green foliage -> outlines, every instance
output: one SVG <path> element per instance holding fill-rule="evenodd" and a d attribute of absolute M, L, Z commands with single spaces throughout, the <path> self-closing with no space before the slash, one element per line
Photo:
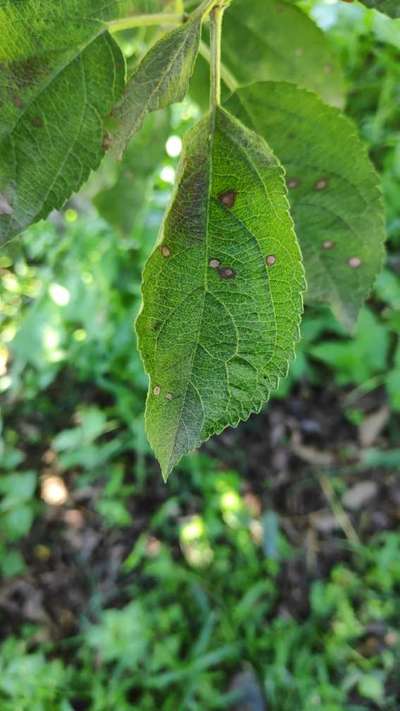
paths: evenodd
<path fill-rule="evenodd" d="M 202 12 L 196 12 L 185 24 L 167 34 L 153 46 L 143 59 L 128 82 L 121 100 L 113 110 L 113 116 L 117 124 L 113 131 L 113 150 L 117 155 L 121 155 L 128 143 L 131 136 L 135 134 L 141 127 L 147 113 L 164 108 L 171 104 L 182 100 L 187 92 L 199 46 L 202 20 Z"/>
<path fill-rule="evenodd" d="M 0 82 L 0 102 L 2 113 L 0 132 L 0 241 L 5 241 L 34 222 L 46 217 L 51 210 L 64 204 L 65 200 L 86 181 L 91 171 L 97 168 L 104 154 L 104 120 L 121 93 L 124 79 L 124 59 L 118 46 L 106 31 L 106 27 L 95 19 L 88 21 L 86 16 L 96 3 L 87 1 L 83 7 L 71 0 L 68 7 L 54 9 L 54 4 L 47 2 L 29 2 L 24 5 L 7 2 L 0 7 L 0 22 L 3 29 L 0 44 L 0 59 L 4 68 Z M 28 24 L 31 32 L 25 32 Z"/>
<path fill-rule="evenodd" d="M 329 303 L 339 321 L 351 329 L 383 263 L 384 226 L 378 179 L 350 122 L 327 104 L 345 105 L 345 81 L 339 58 L 322 31 L 296 3 L 279 0 L 206 0 L 195 2 L 148 0 L 113 0 L 100 8 L 95 0 L 69 0 L 61 6 L 44 0 L 15 3 L 5 0 L 0 6 L 2 78 L 0 82 L 0 237 L 3 242 L 64 204 L 99 165 L 107 149 L 120 158 L 133 135 L 135 139 L 110 183 L 101 180 L 110 173 L 110 161 L 97 179 L 98 193 L 94 200 L 101 214 L 127 238 L 135 225 L 140 224 L 153 177 L 153 164 L 159 160 L 169 128 L 170 113 L 149 116 L 185 98 L 198 56 L 202 54 L 191 92 L 205 103 L 204 56 L 211 65 L 211 111 L 187 141 L 187 149 L 164 229 L 166 241 L 158 244 L 144 276 L 144 306 L 139 325 L 141 348 L 150 380 L 147 413 L 148 434 L 166 477 L 181 456 L 215 433 L 259 411 L 286 372 L 296 339 L 303 293 L 302 255 L 295 242 L 281 179 L 286 168 L 293 214 L 306 267 L 310 303 Z M 58 318 L 49 302 L 38 326 L 34 312 L 14 345 L 16 353 L 27 349 L 26 361 L 39 364 Z M 225 94 L 240 87 L 228 105 L 253 133 L 220 110 L 221 78 Z M 397 361 L 387 385 L 394 402 L 398 378 Z M 372 3 L 396 18 L 393 0 Z M 202 28 L 210 20 L 211 46 L 201 39 Z M 63 357 L 61 343 L 53 356 L 54 364 Z M 380 29 L 394 43 L 395 29 Z M 110 34 L 126 30 L 119 43 Z M 51 287 L 55 293 L 69 288 L 57 284 Z M 222 15 L 227 12 L 222 35 Z"/>
<path fill-rule="evenodd" d="M 378 10 L 392 17 L 396 18 L 400 18 L 400 8 L 397 0 L 360 0 L 368 7 L 373 8 Z"/>
<path fill-rule="evenodd" d="M 303 277 L 298 248 L 289 216 L 282 170 L 265 143 L 220 109 L 195 128 L 187 140 L 180 168 L 179 183 L 157 246 L 144 272 L 143 308 L 137 326 L 143 359 L 150 376 L 150 386 L 146 415 L 147 432 L 166 479 L 182 455 L 197 447 L 203 440 L 259 410 L 286 372 L 297 336 L 302 306 Z"/>
<path fill-rule="evenodd" d="M 383 243 L 385 239 L 384 208 L 379 189 L 378 177 L 355 130 L 355 126 L 338 111 L 323 104 L 316 96 L 285 83 L 259 83 L 240 90 L 226 104 L 241 120 L 268 140 L 286 169 L 289 197 L 304 260 L 308 285 L 307 298 L 310 303 L 330 303 L 336 317 L 349 329 L 354 326 L 361 306 L 369 294 L 376 277 L 381 270 L 384 256 Z"/>
<path fill-rule="evenodd" d="M 139 158 L 149 160 L 143 172 L 147 203 L 136 217 L 122 214 L 118 234 L 88 210 L 88 198 L 99 189 L 97 181 L 46 224 L 36 225 L 0 254 L 0 380 L 2 427 L 0 433 L 0 592 L 2 641 L 0 647 L 0 709 L 6 711 L 131 711 L 228 709 L 246 703 L 235 684 L 239 675 L 253 673 L 250 691 L 264 699 L 270 711 L 354 711 L 399 708 L 400 537 L 397 528 L 398 473 L 400 461 L 398 416 L 393 411 L 384 431 L 370 448 L 359 450 L 355 424 L 333 443 L 324 428 L 332 409 L 347 411 L 358 425 L 379 407 L 398 403 L 400 304 L 398 264 L 399 226 L 399 175 L 397 90 L 399 74 L 395 29 L 385 41 L 377 25 L 384 18 L 358 5 L 322 5 L 326 18 L 336 18 L 331 34 L 341 52 L 349 84 L 348 113 L 356 120 L 382 175 L 389 227 L 388 262 L 360 316 L 353 341 L 325 307 L 306 308 L 296 362 L 278 392 L 288 401 L 273 403 L 267 427 L 254 420 L 243 427 L 239 448 L 232 432 L 206 447 L 223 462 L 196 455 L 184 459 L 167 490 L 159 484 L 141 423 L 147 384 L 137 353 L 133 322 L 140 305 L 140 271 L 155 239 L 170 187 L 159 175 L 176 164 L 163 154 L 166 128 L 161 112 L 146 119 L 146 146 L 137 134 L 131 146 L 141 182 Z M 338 449 L 332 483 L 339 499 L 353 486 L 370 479 L 379 487 L 375 502 L 349 514 L 363 544 L 353 547 L 338 527 L 322 533 L 312 523 L 319 517 L 330 525 L 339 525 L 322 498 L 309 514 L 321 467 L 298 458 L 315 454 L 314 449 L 292 454 L 300 418 L 295 414 L 302 405 L 306 411 L 305 425 L 312 425 L 319 407 L 323 433 L 311 438 L 322 454 Z M 40 500 L 40 477 L 47 466 L 55 466 L 69 490 L 68 504 L 54 508 Z M 181 136 L 197 115 L 187 102 L 173 110 L 169 132 Z M 3 522 L 27 507 L 32 525 L 19 539 Z M 102 191 L 123 177 L 124 163 L 115 166 L 108 159 L 100 179 Z M 161 1 L 141 3 L 143 13 L 165 9 Z M 148 34 L 134 31 L 135 48 L 147 46 Z M 303 491 L 307 509 L 293 512 L 292 505 Z M 108 206 L 114 225 L 120 217 L 109 199 Z M 73 627 L 64 627 L 65 610 L 73 616 Z M 339 346 L 339 356 L 325 357 L 332 347 Z M 241 473 L 230 471 L 232 456 Z"/>
<path fill-rule="evenodd" d="M 292 82 L 316 92 L 328 103 L 343 107 L 345 86 L 343 74 L 337 57 L 323 33 L 300 8 L 279 0 L 254 0 L 250 3 L 246 0 L 235 0 L 225 16 L 222 60 L 237 84 L 241 86 L 255 82 L 268 80 Z"/>

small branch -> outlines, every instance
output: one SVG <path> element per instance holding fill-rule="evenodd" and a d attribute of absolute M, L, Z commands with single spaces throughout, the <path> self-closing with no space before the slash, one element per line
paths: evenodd
<path fill-rule="evenodd" d="M 178 25 L 182 23 L 183 19 L 183 14 L 176 14 L 158 13 L 156 14 L 139 15 L 113 20 L 108 22 L 107 27 L 110 32 L 115 32 L 133 28 L 154 26 L 161 25 Z"/>

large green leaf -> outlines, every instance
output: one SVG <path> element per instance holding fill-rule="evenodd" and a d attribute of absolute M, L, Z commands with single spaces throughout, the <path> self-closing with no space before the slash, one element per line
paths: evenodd
<path fill-rule="evenodd" d="M 116 122 L 116 126 L 113 132 L 113 150 L 117 155 L 121 155 L 131 137 L 140 129 L 147 114 L 182 100 L 187 92 L 198 52 L 201 32 L 202 16 L 201 12 L 195 12 L 191 18 L 184 24 L 164 35 L 149 51 L 142 60 L 127 84 L 123 96 L 113 112 Z"/>
<path fill-rule="evenodd" d="M 137 323 L 140 350 L 150 382 L 146 413 L 146 424 L 148 436 L 166 478 L 181 457 L 212 435 L 260 410 L 287 370 L 298 336 L 304 281 L 301 257 L 289 212 L 282 168 L 264 141 L 248 130 L 222 109 L 217 109 L 215 116 L 207 117 L 192 131 L 186 141 L 177 189 L 162 229 L 158 243 L 145 268 L 143 287 L 143 307 Z"/>
<path fill-rule="evenodd" d="M 353 327 L 358 312 L 382 266 L 385 236 L 384 213 L 378 177 L 352 122 L 336 109 L 323 104 L 317 96 L 287 83 L 264 82 L 241 89 L 227 102 L 227 107 L 246 124 L 266 138 L 286 169 L 289 197 L 306 268 L 309 302 L 329 302 L 338 319 L 348 328 Z"/>
<path fill-rule="evenodd" d="M 105 20 L 117 11 L 118 2 L 111 2 L 100 12 L 96 0 L 67 0 L 61 4 L 49 0 L 28 0 L 21 2 L 4 1 L 0 6 L 0 241 L 7 240 L 33 222 L 46 216 L 51 209 L 61 206 L 73 191 L 77 190 L 99 163 L 104 153 L 104 119 L 121 94 L 124 82 L 125 64 L 120 50 L 108 33 Z"/>
<path fill-rule="evenodd" d="M 254 82 L 267 80 L 290 81 L 317 92 L 330 104 L 342 106 L 344 93 L 344 77 L 338 60 L 326 36 L 300 8 L 279 0 L 234 0 L 225 14 L 223 36 L 223 62 L 240 86 Z"/>
<path fill-rule="evenodd" d="M 400 18 L 400 4 L 399 0 L 361 0 L 367 7 L 375 9 L 394 18 Z"/>

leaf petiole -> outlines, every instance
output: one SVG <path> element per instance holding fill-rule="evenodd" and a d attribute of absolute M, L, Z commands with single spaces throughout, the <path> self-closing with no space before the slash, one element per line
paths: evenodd
<path fill-rule="evenodd" d="M 220 65 L 221 77 L 222 80 L 229 90 L 233 93 L 238 90 L 239 84 L 234 76 L 222 61 L 221 61 Z M 203 41 L 201 41 L 199 51 L 202 57 L 211 65 L 211 54 L 210 49 L 207 44 Z"/>
<path fill-rule="evenodd" d="M 222 24 L 224 9 L 224 5 L 218 4 L 212 8 L 210 15 L 210 70 L 211 74 L 210 79 L 210 102 L 211 108 L 215 110 L 221 103 L 221 50 L 222 28 Z"/>

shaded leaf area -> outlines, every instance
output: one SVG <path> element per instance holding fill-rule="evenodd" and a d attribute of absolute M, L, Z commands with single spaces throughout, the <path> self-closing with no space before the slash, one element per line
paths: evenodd
<path fill-rule="evenodd" d="M 170 116 L 168 111 L 151 114 L 147 119 L 141 131 L 130 144 L 121 163 L 106 157 L 103 164 L 107 175 L 111 172 L 111 186 L 105 187 L 98 192 L 93 201 L 98 211 L 106 220 L 123 234 L 129 237 L 146 209 L 149 192 L 154 174 L 158 167 L 165 151 L 165 144 L 170 131 Z"/>
<path fill-rule="evenodd" d="M 104 152 L 104 119 L 123 91 L 125 63 L 118 46 L 106 31 L 104 21 L 129 4 L 110 3 L 100 10 L 97 3 L 91 0 L 80 3 L 70 0 L 62 5 L 44 1 L 29 0 L 24 3 L 5 2 L 0 7 L 0 112 L 0 241 L 7 240 L 33 222 L 46 216 L 51 209 L 61 206 L 73 191 L 77 190 L 98 165 Z"/>
<path fill-rule="evenodd" d="M 394 18 L 400 18 L 400 3 L 396 0 L 361 0 L 367 7 L 375 9 Z"/>
<path fill-rule="evenodd" d="M 223 110 L 219 108 L 214 115 L 203 120 L 188 136 L 181 164 L 178 188 L 163 227 L 159 241 L 144 271 L 143 308 L 137 323 L 141 353 L 151 380 L 145 418 L 148 436 L 166 478 L 181 457 L 212 435 L 260 410 L 287 370 L 298 335 L 304 285 L 302 262 L 289 213 L 282 169 L 264 141 L 244 127 Z"/>
<path fill-rule="evenodd" d="M 339 61 L 326 36 L 300 8 L 278 0 L 235 0 L 225 13 L 222 55 L 223 65 L 228 71 L 228 77 L 224 71 L 222 78 L 228 82 L 228 89 L 236 85 L 243 86 L 253 82 L 266 80 L 289 81 L 317 92 L 329 103 L 340 107 L 344 104 L 345 85 L 343 73 Z M 207 99 L 206 93 L 207 81 L 207 62 L 200 58 L 194 79 L 194 97 L 204 104 Z"/>
<path fill-rule="evenodd" d="M 326 302 L 330 304 L 336 317 L 347 328 L 353 327 L 362 303 L 367 297 L 383 264 L 385 232 L 384 210 L 378 177 L 368 157 L 366 149 L 357 134 L 354 124 L 336 109 L 326 105 L 315 95 L 286 83 L 257 83 L 239 90 L 227 103 L 228 108 L 249 126 L 267 139 L 286 169 L 290 201 L 305 264 L 308 286 L 307 299 L 312 303 Z"/>
<path fill-rule="evenodd" d="M 187 22 L 163 36 L 149 51 L 142 60 L 127 83 L 123 96 L 113 112 L 116 124 L 113 130 L 113 151 L 117 156 L 121 155 L 130 139 L 141 127 L 145 118 L 148 113 L 164 108 L 171 104 L 182 100 L 187 92 L 189 83 L 193 70 L 199 47 L 201 31 L 202 14 L 195 12 Z"/>

